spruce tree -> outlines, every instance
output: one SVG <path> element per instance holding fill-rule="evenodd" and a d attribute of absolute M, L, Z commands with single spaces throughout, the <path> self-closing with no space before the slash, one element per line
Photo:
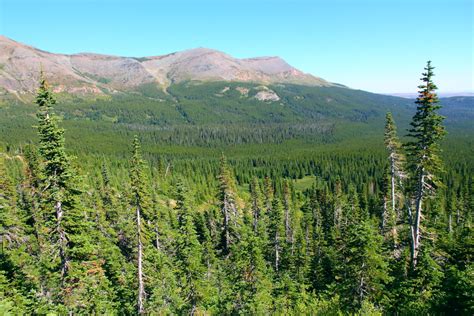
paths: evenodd
<path fill-rule="evenodd" d="M 132 145 L 132 157 L 130 163 L 131 167 L 130 172 L 131 187 L 132 199 L 131 203 L 135 210 L 135 214 L 137 249 L 137 279 L 138 283 L 137 304 L 137 311 L 139 315 L 145 313 L 145 302 L 146 296 L 144 278 L 144 244 L 146 236 L 146 218 L 149 214 L 150 206 L 150 198 L 147 186 L 144 162 L 141 155 L 141 146 L 137 136 L 135 136 Z"/>
<path fill-rule="evenodd" d="M 356 219 L 350 223 L 345 228 L 342 234 L 338 251 L 339 258 L 336 279 L 340 281 L 337 288 L 345 307 L 350 311 L 354 311 L 361 307 L 365 301 L 381 303 L 384 299 L 385 286 L 390 280 L 388 272 L 388 264 L 382 252 L 382 239 L 371 220 L 367 219 Z"/>
<path fill-rule="evenodd" d="M 45 299 L 47 303 L 57 305 L 52 307 L 62 312 L 84 312 L 103 313 L 113 308 L 110 299 L 110 287 L 104 273 L 101 260 L 97 256 L 98 250 L 91 239 L 92 224 L 86 217 L 87 213 L 78 199 L 81 193 L 80 184 L 75 170 L 71 165 L 70 159 L 66 152 L 65 145 L 64 130 L 59 127 L 59 120 L 53 112 L 53 106 L 56 101 L 42 73 L 36 98 L 39 142 L 39 179 L 35 180 L 40 188 L 41 236 L 38 240 L 42 241 L 40 259 L 42 269 L 41 286 L 42 291 L 39 295 Z M 46 312 L 49 308 L 47 304 L 39 307 L 38 313 Z M 95 305 L 87 304 L 91 296 L 95 296 Z M 80 284 L 75 281 L 82 280 Z"/>
<path fill-rule="evenodd" d="M 36 98 L 36 103 L 38 106 L 37 119 L 38 117 L 39 152 L 43 160 L 42 171 L 42 183 L 43 201 L 45 205 L 45 216 L 49 225 L 49 229 L 55 230 L 51 244 L 56 245 L 60 260 L 59 267 L 61 278 L 65 278 L 69 265 L 68 238 L 65 225 L 67 225 L 63 217 L 66 210 L 70 208 L 71 216 L 75 209 L 75 199 L 79 192 L 73 188 L 72 183 L 74 175 L 70 162 L 65 150 L 64 130 L 58 126 L 58 119 L 52 112 L 52 107 L 56 104 L 56 100 L 50 90 L 43 73 L 41 73 L 40 84 Z"/>
<path fill-rule="evenodd" d="M 438 176 L 441 171 L 441 160 L 439 156 L 440 148 L 439 143 L 445 135 L 445 129 L 442 124 L 444 117 L 438 114 L 438 111 L 441 107 L 437 96 L 435 92 L 437 88 L 432 79 L 434 75 L 430 60 L 428 61 L 421 79 L 423 83 L 419 87 L 419 94 L 416 101 L 417 109 L 412 121 L 408 136 L 414 139 L 407 144 L 408 166 L 412 180 L 411 192 L 414 200 L 414 210 L 410 209 L 411 243 L 411 265 L 413 269 L 416 266 L 422 238 L 421 233 L 421 221 L 423 217 L 423 208 L 425 199 L 433 195 L 436 188 L 440 183 Z"/>
<path fill-rule="evenodd" d="M 178 225 L 178 234 L 176 242 L 176 257 L 178 265 L 178 273 L 184 299 L 186 303 L 181 312 L 188 314 L 194 314 L 200 305 L 204 295 L 203 289 L 206 285 L 203 281 L 206 270 L 202 258 L 203 250 L 198 238 L 193 218 L 189 206 L 188 193 L 182 182 L 178 182 L 177 187 L 177 199 Z"/>
<path fill-rule="evenodd" d="M 235 313 L 252 314 L 260 315 L 269 313 L 272 306 L 272 299 L 271 295 L 272 285 L 262 250 L 264 247 L 263 240 L 258 233 L 253 232 L 252 225 L 242 225 L 239 230 L 240 238 L 232 247 L 231 255 L 226 259 L 225 263 L 228 268 L 227 276 L 231 282 L 231 289 L 230 296 L 228 300 L 232 302 L 232 307 L 231 312 Z"/>

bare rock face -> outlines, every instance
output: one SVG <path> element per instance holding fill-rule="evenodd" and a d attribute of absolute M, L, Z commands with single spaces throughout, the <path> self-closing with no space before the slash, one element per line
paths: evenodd
<path fill-rule="evenodd" d="M 23 94 L 32 92 L 37 88 L 40 70 L 40 68 L 47 69 L 47 73 L 52 74 L 57 78 L 51 80 L 53 85 L 60 84 L 68 88 L 85 87 L 94 87 L 94 82 L 82 76 L 76 72 L 70 63 L 69 56 L 48 53 L 13 41 L 0 36 L 0 86 L 7 91 L 19 94 Z M 51 74 L 48 79 L 52 77 Z"/>
<path fill-rule="evenodd" d="M 231 81 L 241 77 L 245 78 L 249 76 L 248 71 L 239 66 L 238 61 L 228 55 L 218 51 L 202 48 L 189 50 L 168 55 L 156 57 L 144 62 L 145 67 L 151 72 L 164 74 L 169 81 L 168 83 L 164 77 L 161 81 L 169 84 L 188 80 L 209 81 Z"/>
<path fill-rule="evenodd" d="M 143 84 L 155 82 L 155 78 L 151 75 L 141 63 L 134 59 L 130 58 L 89 54 L 70 55 L 70 62 L 72 66 L 80 75 L 105 86 L 120 90 L 130 87 L 135 87 Z"/>
<path fill-rule="evenodd" d="M 134 58 L 85 53 L 68 55 L 50 53 L 14 41 L 0 35 L 0 89 L 17 95 L 26 94 L 34 92 L 38 84 L 40 68 L 43 68 L 46 76 L 56 91 L 74 94 L 105 94 L 131 90 L 143 84 L 155 84 L 164 89 L 171 84 L 186 81 L 222 81 L 253 82 L 265 84 L 280 83 L 292 83 L 316 86 L 331 86 L 332 84 L 320 78 L 302 72 L 294 68 L 278 57 L 266 57 L 243 59 L 238 59 L 219 51 L 205 48 L 200 48 L 183 51 L 161 56 Z M 264 100 L 276 100 L 277 95 L 268 91 L 260 91 L 257 98 Z M 241 94 L 249 94 L 242 90 Z"/>
<path fill-rule="evenodd" d="M 254 96 L 257 100 L 262 101 L 273 101 L 271 102 L 279 101 L 280 99 L 280 97 L 272 90 L 267 87 L 263 86 L 261 87 L 257 87 L 261 90 Z"/>

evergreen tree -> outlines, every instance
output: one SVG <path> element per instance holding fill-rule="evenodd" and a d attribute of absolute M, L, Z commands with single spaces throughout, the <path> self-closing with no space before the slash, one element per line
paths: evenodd
<path fill-rule="evenodd" d="M 56 101 L 52 94 L 44 77 L 43 73 L 41 73 L 40 84 L 36 98 L 36 103 L 38 106 L 37 119 L 38 117 L 38 130 L 40 146 L 39 152 L 43 160 L 42 169 L 42 183 L 43 201 L 44 202 L 48 228 L 56 231 L 51 234 L 53 239 L 51 243 L 57 250 L 60 260 L 59 267 L 61 278 L 65 278 L 69 265 L 68 237 L 66 235 L 67 224 L 73 224 L 71 220 L 67 223 L 63 217 L 66 208 L 70 208 L 71 217 L 75 215 L 76 205 L 76 198 L 79 192 L 73 187 L 73 181 L 74 173 L 70 166 L 70 162 L 65 150 L 64 130 L 58 127 L 58 119 L 52 112 L 52 108 Z M 54 213 L 53 213 L 49 206 L 53 207 Z M 80 218 L 73 218 L 73 220 L 80 220 Z"/>
<path fill-rule="evenodd" d="M 150 210 L 150 198 L 147 186 L 146 175 L 144 169 L 144 161 L 142 161 L 140 144 L 137 136 L 135 136 L 132 146 L 132 157 L 130 163 L 130 175 L 132 199 L 131 203 L 135 209 L 136 234 L 137 246 L 137 277 L 138 283 L 137 306 L 137 311 L 139 315 L 145 313 L 145 304 L 146 294 L 145 290 L 143 266 L 144 264 L 144 244 L 146 236 L 146 222 L 147 216 Z"/>
<path fill-rule="evenodd" d="M 398 300 L 395 304 L 395 311 L 405 314 L 411 314 L 416 313 L 427 314 L 436 312 L 438 304 L 442 302 L 443 298 L 441 290 L 441 284 L 443 277 L 443 272 L 440 265 L 432 257 L 431 253 L 433 250 L 432 245 L 426 244 L 421 249 L 419 258 L 416 269 L 411 273 L 409 278 L 403 279 L 397 293 Z"/>
<path fill-rule="evenodd" d="M 232 312 L 236 313 L 253 314 L 268 314 L 271 309 L 272 304 L 271 289 L 272 285 L 271 281 L 268 277 L 268 272 L 262 251 L 264 245 L 260 236 L 253 232 L 251 225 L 243 225 L 240 230 L 241 239 L 236 243 L 232 245 L 232 252 L 226 263 L 229 268 L 229 277 L 232 285 L 232 289 L 229 300 L 232 300 Z"/>
<path fill-rule="evenodd" d="M 474 311 L 474 294 L 472 290 L 474 287 L 474 265 L 473 261 L 474 255 L 474 227 L 466 226 L 460 228 L 454 232 L 454 236 L 451 236 L 450 241 L 444 246 L 449 253 L 448 258 L 448 263 L 445 270 L 445 277 L 443 281 L 443 289 L 445 294 L 442 301 L 439 300 L 439 296 L 434 299 L 437 300 L 437 312 L 448 314 L 453 313 L 460 315 L 471 315 Z"/>
<path fill-rule="evenodd" d="M 5 165 L 5 160 L 6 154 L 0 153 L 0 312 L 7 315 L 24 314 L 28 304 L 32 304 L 28 300 L 26 295 L 28 288 L 35 286 L 31 279 L 31 269 L 29 252 L 25 245 L 34 242 L 28 235 L 24 219 L 17 206 L 16 194 L 12 180 L 8 174 Z"/>
<path fill-rule="evenodd" d="M 412 137 L 413 141 L 407 143 L 408 163 L 408 167 L 413 180 L 412 189 L 414 200 L 414 210 L 410 212 L 411 240 L 411 264 L 414 269 L 416 265 L 421 243 L 421 224 L 423 209 L 423 201 L 434 193 L 435 188 L 440 185 L 438 175 L 441 170 L 441 161 L 439 155 L 440 150 L 439 143 L 445 134 L 445 130 L 442 124 L 444 118 L 436 112 L 441 108 L 435 91 L 437 88 L 432 79 L 434 75 L 430 60 L 428 61 L 421 79 L 423 83 L 419 87 L 419 94 L 415 103 L 417 104 L 417 110 L 412 120 L 408 136 Z"/>
<path fill-rule="evenodd" d="M 363 219 L 351 222 L 344 231 L 340 242 L 341 248 L 339 249 L 340 261 L 336 278 L 342 283 L 338 287 L 343 303 L 350 310 L 354 311 L 361 307 L 364 301 L 383 303 L 385 286 L 390 280 L 387 261 L 384 258 L 382 251 L 382 240 L 370 219 Z"/>
<path fill-rule="evenodd" d="M 64 130 L 58 126 L 58 118 L 52 111 L 52 107 L 56 102 L 42 73 L 36 99 L 38 124 L 40 166 L 39 179 L 41 195 L 40 200 L 42 223 L 41 233 L 44 244 L 41 246 L 40 261 L 42 265 L 42 283 L 39 287 L 43 290 L 40 295 L 53 304 L 62 303 L 65 309 L 71 312 L 77 311 L 90 312 L 105 312 L 111 309 L 109 284 L 104 274 L 102 264 L 97 255 L 97 250 L 91 239 L 92 224 L 85 216 L 86 213 L 79 202 L 80 188 L 76 173 L 65 150 Z M 91 296 L 95 296 L 95 305 L 85 304 L 90 300 Z M 80 285 L 75 284 L 77 279 L 83 280 Z M 44 308 L 48 308 L 48 304 L 38 308 Z M 59 310 L 63 309 L 58 305 Z"/>
<path fill-rule="evenodd" d="M 176 257 L 178 264 L 179 278 L 182 290 L 182 294 L 185 299 L 185 305 L 183 309 L 183 313 L 194 314 L 202 301 L 204 294 L 203 289 L 205 285 L 204 281 L 205 269 L 202 258 L 203 250 L 197 235 L 193 218 L 189 209 L 189 204 L 187 196 L 187 192 L 182 182 L 178 182 L 177 187 L 177 201 L 178 223 L 178 234 L 176 242 Z"/>

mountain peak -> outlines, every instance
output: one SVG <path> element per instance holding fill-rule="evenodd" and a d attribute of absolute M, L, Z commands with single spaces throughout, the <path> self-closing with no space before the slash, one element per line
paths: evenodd
<path fill-rule="evenodd" d="M 9 93 L 22 94 L 34 92 L 38 83 L 38 73 L 41 64 L 56 91 L 61 91 L 73 93 L 92 93 L 97 94 L 120 91 L 126 91 L 144 84 L 155 84 L 164 88 L 174 83 L 190 80 L 201 81 L 233 81 L 252 82 L 268 84 L 275 83 L 291 83 L 318 86 L 328 86 L 333 85 L 322 79 L 303 72 L 293 67 L 281 58 L 276 56 L 248 58 L 239 59 L 218 50 L 202 47 L 176 52 L 165 55 L 136 58 L 88 53 L 71 54 L 69 55 L 46 52 L 10 39 L 0 35 L 0 85 Z"/>
<path fill-rule="evenodd" d="M 204 54 L 211 53 L 226 54 L 221 51 L 215 49 L 203 47 L 195 47 L 197 48 L 193 48 L 182 51 L 183 52 L 185 52 L 197 54 Z"/>

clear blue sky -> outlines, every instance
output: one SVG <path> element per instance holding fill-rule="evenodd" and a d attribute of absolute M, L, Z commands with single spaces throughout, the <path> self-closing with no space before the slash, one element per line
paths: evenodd
<path fill-rule="evenodd" d="M 13 39 L 49 51 L 61 53 L 93 52 L 129 56 L 158 55 L 195 47 L 206 47 L 218 49 L 237 57 L 247 57 L 277 55 L 303 71 L 355 88 L 378 92 L 414 92 L 426 60 L 431 59 L 436 67 L 436 81 L 441 92 L 473 91 L 473 0 L 334 0 L 330 1 L 290 0 L 220 0 L 186 1 L 104 0 L 100 1 L 84 0 L 0 0 L 0 33 Z"/>

